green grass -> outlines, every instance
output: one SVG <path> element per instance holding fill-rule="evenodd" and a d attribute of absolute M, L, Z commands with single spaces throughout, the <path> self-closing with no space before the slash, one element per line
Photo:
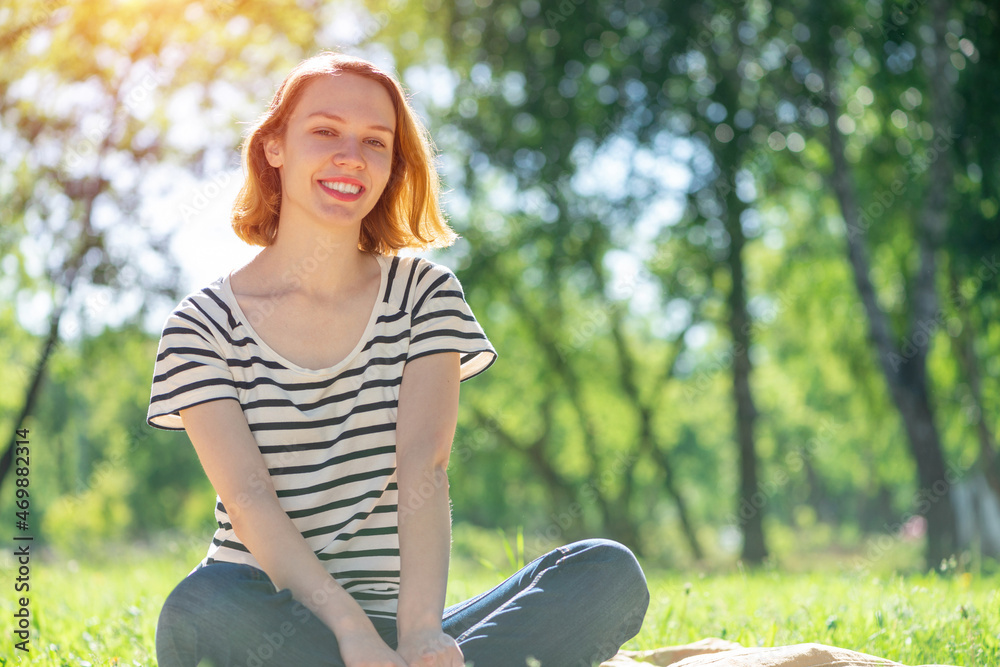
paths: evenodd
<path fill-rule="evenodd" d="M 811 642 L 843 647 L 912 665 L 937 663 L 970 667 L 1000 664 L 1000 577 L 981 578 L 966 574 L 944 576 L 922 575 L 855 576 L 850 574 L 771 572 L 733 573 L 690 578 L 677 574 L 658 574 L 651 577 L 650 587 L 653 600 L 641 634 L 625 648 L 651 648 L 657 645 L 688 643 L 708 636 L 724 638 L 748 646 L 775 646 Z"/>
<path fill-rule="evenodd" d="M 725 572 L 705 575 L 647 571 L 653 600 L 642 632 L 625 647 L 639 649 L 694 641 L 708 636 L 720 637 L 752 647 L 814 642 L 836 645 L 914 665 L 936 663 L 966 666 L 1000 664 L 1000 575 L 855 575 L 851 573 L 784 573 L 772 570 L 749 573 Z M 14 651 L 12 638 L 15 603 L 12 582 L 0 603 L 0 666 L 29 664 L 44 667 L 156 664 L 153 652 L 154 627 L 161 603 L 176 582 L 200 559 L 204 547 L 199 540 L 161 543 L 157 552 L 132 548 L 103 558 L 74 561 L 38 554 L 32 561 L 30 603 L 34 618 L 30 656 Z M 493 562 L 457 554 L 449 589 L 449 603 L 465 599 L 499 582 L 511 570 L 510 555 L 498 546 Z M 3 573 L 15 572 L 9 553 L 0 558 Z"/>
<path fill-rule="evenodd" d="M 32 617 L 31 651 L 27 656 L 14 648 L 12 615 L 16 602 L 13 590 L 0 600 L 0 665 L 38 665 L 44 667 L 82 667 L 102 665 L 155 665 L 154 635 L 156 619 L 163 601 L 172 588 L 203 556 L 204 545 L 186 541 L 164 542 L 158 550 L 128 548 L 97 558 L 75 560 L 55 557 L 50 554 L 32 555 L 29 598 Z M 0 570 L 11 574 L 15 569 L 7 554 L 0 562 Z"/>

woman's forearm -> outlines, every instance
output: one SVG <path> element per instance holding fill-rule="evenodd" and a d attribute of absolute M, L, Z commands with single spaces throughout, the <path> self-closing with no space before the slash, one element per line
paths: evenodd
<path fill-rule="evenodd" d="M 457 420 L 459 389 L 459 357 L 456 352 L 423 357 L 407 365 L 401 386 L 397 430 L 398 521 L 401 567 L 397 626 L 401 643 L 409 636 L 441 630 L 450 551 L 451 523 L 447 468 Z"/>
<path fill-rule="evenodd" d="M 401 465 L 399 469 L 399 532 L 401 565 L 399 605 L 397 615 L 397 627 L 401 638 L 410 633 L 435 629 L 440 631 L 445 599 L 451 539 L 451 520 L 447 472 L 442 468 L 431 465 L 414 470 Z"/>
<path fill-rule="evenodd" d="M 278 590 L 289 589 L 295 599 L 311 611 L 330 628 L 339 639 L 355 633 L 375 633 L 374 627 L 360 606 L 326 570 L 297 529 L 276 501 L 262 498 L 252 513 L 243 521 L 233 521 L 234 530 L 242 543 L 248 548 Z"/>

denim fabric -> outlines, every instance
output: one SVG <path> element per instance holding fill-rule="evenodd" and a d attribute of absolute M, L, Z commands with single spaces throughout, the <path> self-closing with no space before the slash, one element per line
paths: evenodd
<path fill-rule="evenodd" d="M 442 629 L 457 640 L 468 664 L 478 667 L 520 667 L 529 663 L 550 667 L 589 667 L 611 657 L 622 644 L 639 632 L 649 599 L 644 574 L 630 550 L 609 540 L 586 540 L 558 548 L 539 558 L 490 591 L 444 610 Z M 176 587 L 163 605 L 156 632 L 156 650 L 160 667 L 343 667 L 335 635 L 305 607 L 293 599 L 290 590 L 277 591 L 265 573 L 248 565 L 216 563 L 195 570 Z M 372 617 L 373 625 L 390 647 L 396 648 L 396 621 Z"/>

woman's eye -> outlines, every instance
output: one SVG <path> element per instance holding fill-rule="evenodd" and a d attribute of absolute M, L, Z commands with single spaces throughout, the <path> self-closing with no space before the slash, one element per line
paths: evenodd
<path fill-rule="evenodd" d="M 385 147 L 385 145 L 381 140 L 377 139 L 370 139 L 368 142 L 377 147 Z"/>
<path fill-rule="evenodd" d="M 314 131 L 315 134 L 323 136 L 333 136 L 333 132 L 330 130 L 321 128 Z"/>

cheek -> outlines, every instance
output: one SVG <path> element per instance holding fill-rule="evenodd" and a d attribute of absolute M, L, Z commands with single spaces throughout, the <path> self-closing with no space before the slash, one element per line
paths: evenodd
<path fill-rule="evenodd" d="M 379 177 L 383 185 L 388 182 L 393 166 L 392 156 L 388 154 L 380 154 L 375 159 L 372 164 L 377 167 L 376 172 L 380 175 Z"/>
<path fill-rule="evenodd" d="M 308 161 L 325 160 L 329 159 L 330 153 L 328 149 L 320 142 L 316 141 L 307 141 L 298 147 L 298 158 Z"/>

